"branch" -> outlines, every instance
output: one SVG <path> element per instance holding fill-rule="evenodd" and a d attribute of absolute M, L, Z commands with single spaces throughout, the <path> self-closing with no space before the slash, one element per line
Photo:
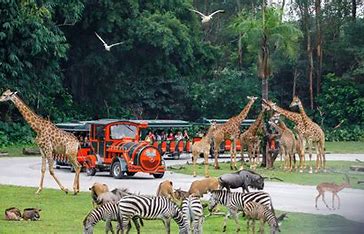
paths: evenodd
<path fill-rule="evenodd" d="M 342 123 L 346 120 L 341 120 L 339 124 L 334 127 L 333 129 L 337 129 L 337 128 L 341 127 Z"/>

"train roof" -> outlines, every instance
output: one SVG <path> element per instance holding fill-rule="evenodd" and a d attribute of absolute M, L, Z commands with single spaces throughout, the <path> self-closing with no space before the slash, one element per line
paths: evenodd
<path fill-rule="evenodd" d="M 218 124 L 223 124 L 227 122 L 229 120 L 227 119 L 219 119 L 207 118 L 203 118 L 198 120 L 194 123 L 197 124 L 202 124 L 209 125 L 213 122 L 216 122 Z M 255 119 L 246 119 L 240 124 L 243 126 L 248 126 L 255 122 Z"/>
<path fill-rule="evenodd" d="M 89 131 L 90 126 L 87 121 L 73 121 L 75 122 L 70 122 L 60 123 L 54 124 L 59 128 L 60 128 L 66 131 L 73 131 L 77 132 L 84 131 Z"/>
<path fill-rule="evenodd" d="M 175 128 L 183 128 L 192 126 L 190 122 L 182 120 L 131 120 L 131 121 L 139 123 L 143 123 L 141 122 L 147 123 L 149 128 L 164 128 L 168 127 Z"/>

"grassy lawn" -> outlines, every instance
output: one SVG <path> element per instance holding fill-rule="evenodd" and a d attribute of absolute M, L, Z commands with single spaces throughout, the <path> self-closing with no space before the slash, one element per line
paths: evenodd
<path fill-rule="evenodd" d="M 36 147 L 36 145 L 34 144 L 29 144 L 27 145 L 13 145 L 1 148 L 0 147 L 0 152 L 7 152 L 8 154 L 8 156 L 28 156 L 23 154 L 23 148 L 26 147 Z"/>
<path fill-rule="evenodd" d="M 325 146 L 327 153 L 364 153 L 364 142 L 357 142 L 350 141 L 346 142 L 327 142 L 326 141 Z"/>
<path fill-rule="evenodd" d="M 351 171 L 349 168 L 351 165 L 355 165 L 359 164 L 355 162 L 343 161 L 327 161 L 326 163 L 328 170 L 326 173 L 322 172 L 315 174 L 309 174 L 307 168 L 305 173 L 293 172 L 288 172 L 281 170 L 281 161 L 276 161 L 274 165 L 275 165 L 275 169 L 272 170 L 262 169 L 258 167 L 256 171 L 263 176 L 272 177 L 277 177 L 281 179 L 286 183 L 291 183 L 305 185 L 316 185 L 322 182 L 328 182 L 343 183 L 345 177 L 343 173 L 347 173 L 350 179 L 350 182 L 353 187 L 359 189 L 364 189 L 364 184 L 357 184 L 357 180 L 364 180 L 364 173 Z M 219 164 L 221 169 L 216 171 L 210 163 L 209 170 L 211 176 L 217 177 L 223 174 L 230 173 L 230 163 L 227 162 Z M 177 166 L 176 169 L 170 169 L 177 173 L 192 175 L 193 168 L 192 165 L 183 165 L 179 170 Z M 204 165 L 199 164 L 197 167 L 197 175 L 204 175 Z M 250 168 L 247 164 L 244 168 Z"/>
<path fill-rule="evenodd" d="M 22 210 L 25 208 L 34 207 L 41 208 L 41 221 L 26 221 L 10 222 L 0 218 L 0 233 L 82 233 L 82 220 L 92 208 L 90 194 L 86 192 L 81 192 L 78 196 L 67 195 L 58 190 L 50 189 L 46 189 L 39 195 L 35 195 L 36 188 L 10 186 L 0 185 L 0 211 L 4 211 L 7 208 L 14 206 Z M 347 220 L 341 216 L 333 215 L 326 216 L 297 213 L 288 213 L 289 218 L 284 221 L 281 227 L 282 233 L 358 233 L 364 225 L 359 223 Z M 223 216 L 212 216 L 206 218 L 204 224 L 204 233 L 221 233 L 223 221 Z M 160 220 L 153 221 L 144 221 L 144 227 L 142 227 L 142 233 L 164 233 L 164 226 Z M 235 225 L 233 220 L 228 220 L 227 233 L 233 233 L 235 229 Z M 96 224 L 95 233 L 104 233 L 104 222 Z M 178 228 L 175 222 L 171 221 L 171 233 L 178 233 Z M 240 218 L 242 233 L 245 233 L 246 227 L 246 223 L 244 219 Z M 265 229 L 267 234 L 269 229 L 266 225 Z M 130 233 L 136 233 L 134 227 Z M 278 211 L 275 213 L 279 214 L 282 212 Z"/>

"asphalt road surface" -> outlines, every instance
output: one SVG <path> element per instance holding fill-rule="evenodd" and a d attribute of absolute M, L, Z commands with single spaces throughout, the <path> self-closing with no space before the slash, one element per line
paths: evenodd
<path fill-rule="evenodd" d="M 344 189 L 339 194 L 341 201 L 341 208 L 338 210 L 328 210 L 324 205 L 320 199 L 318 205 L 320 210 L 316 210 L 314 206 L 314 200 L 317 193 L 315 186 L 306 186 L 290 184 L 278 182 L 272 182 L 266 181 L 264 190 L 271 195 L 275 209 L 291 212 L 299 212 L 317 214 L 335 214 L 343 216 L 347 219 L 364 223 L 364 190 L 352 189 Z M 160 182 L 166 179 L 172 180 L 174 184 L 174 188 L 181 188 L 188 191 L 191 182 L 202 177 L 195 178 L 191 176 L 170 172 L 168 171 L 162 179 L 155 179 L 150 174 L 138 173 L 134 176 L 118 180 L 111 177 L 105 172 L 96 174 L 96 176 L 88 177 L 85 173 L 81 173 L 80 180 L 81 191 L 88 191 L 88 188 L 95 182 L 100 182 L 108 184 L 109 188 L 121 187 L 125 187 L 134 192 L 139 192 L 143 194 L 155 194 L 158 186 Z M 41 157 L 2 157 L 0 160 L 0 184 L 37 187 L 40 180 Z M 72 191 L 72 187 L 74 174 L 66 168 L 54 170 L 57 176 L 66 188 Z M 359 159 L 364 161 L 364 154 L 339 155 L 331 154 L 326 156 L 328 160 L 352 160 Z M 44 188 L 59 188 L 47 171 L 44 181 Z M 184 155 L 178 160 L 166 160 L 167 166 L 179 164 L 184 164 L 191 159 L 188 155 Z M 329 205 L 331 205 L 331 194 L 327 193 L 325 197 Z M 225 161 L 229 158 L 222 158 L 221 161 Z"/>

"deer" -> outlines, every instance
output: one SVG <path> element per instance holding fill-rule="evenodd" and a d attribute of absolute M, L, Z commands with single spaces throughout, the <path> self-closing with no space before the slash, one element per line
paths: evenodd
<path fill-rule="evenodd" d="M 340 199 L 337 193 L 344 189 L 345 188 L 351 188 L 350 180 L 348 176 L 348 175 L 345 174 L 346 180 L 347 181 L 339 185 L 338 184 L 325 182 L 318 184 L 316 188 L 319 193 L 316 197 L 315 202 L 315 208 L 318 209 L 317 206 L 317 201 L 320 196 L 322 196 L 322 199 L 324 203 L 329 210 L 331 210 L 324 199 L 324 193 L 327 192 L 332 192 L 332 209 L 335 210 L 334 203 L 334 197 L 336 196 L 338 200 L 338 208 L 336 209 L 340 209 Z"/>

